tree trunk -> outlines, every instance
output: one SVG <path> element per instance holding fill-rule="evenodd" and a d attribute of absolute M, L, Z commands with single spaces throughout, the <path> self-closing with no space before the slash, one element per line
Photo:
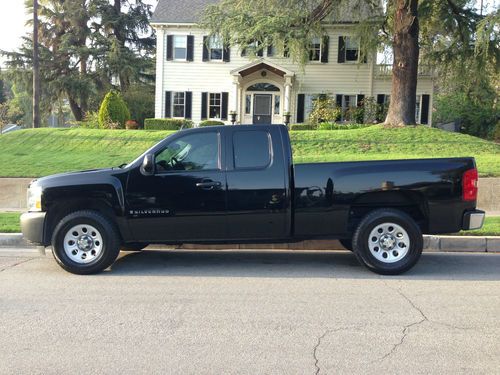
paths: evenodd
<path fill-rule="evenodd" d="M 68 95 L 68 98 L 71 110 L 74 116 L 76 121 L 82 121 L 84 118 L 84 112 L 80 106 L 78 104 L 75 99 Z"/>
<path fill-rule="evenodd" d="M 38 17 L 38 0 L 33 0 L 33 124 L 33 128 L 40 128 L 40 76 L 39 57 L 38 30 L 39 26 Z"/>
<path fill-rule="evenodd" d="M 418 39 L 419 33 L 419 27 L 417 10 L 418 4 L 418 0 L 396 0 L 395 5 L 394 26 L 393 49 L 394 56 L 392 76 L 392 88 L 388 113 L 384 124 L 391 125 L 410 125 L 415 124 L 416 94 L 417 79 L 418 73 L 419 47 Z"/>

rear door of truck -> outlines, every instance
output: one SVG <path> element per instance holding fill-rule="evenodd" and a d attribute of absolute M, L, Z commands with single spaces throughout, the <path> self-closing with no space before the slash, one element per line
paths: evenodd
<path fill-rule="evenodd" d="M 289 143 L 284 127 L 277 125 L 266 126 L 255 125 L 251 126 L 225 127 L 226 151 L 227 208 L 228 238 L 232 239 L 253 240 L 268 240 L 289 238 L 291 234 L 291 207 L 290 192 Z"/>

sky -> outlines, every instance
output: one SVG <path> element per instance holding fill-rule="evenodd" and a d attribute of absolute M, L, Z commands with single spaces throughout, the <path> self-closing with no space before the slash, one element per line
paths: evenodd
<path fill-rule="evenodd" d="M 22 36 L 26 34 L 27 31 L 29 31 L 25 24 L 31 15 L 26 14 L 26 11 L 24 7 L 24 0 L 0 0 L 0 50 L 11 51 L 16 49 L 22 44 Z M 485 9 L 493 9 L 496 3 L 498 7 L 497 0 L 483 0 Z M 146 0 L 146 2 L 152 4 L 154 9 L 158 0 Z M 477 0 L 478 8 L 481 0 Z M 0 56 L 0 66 L 2 63 L 2 59 Z"/>

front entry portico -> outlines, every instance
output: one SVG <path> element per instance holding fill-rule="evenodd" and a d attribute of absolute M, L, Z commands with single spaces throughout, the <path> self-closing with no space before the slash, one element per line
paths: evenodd
<path fill-rule="evenodd" d="M 241 124 L 282 124 L 285 113 L 290 112 L 290 94 L 295 74 L 294 73 L 271 62 L 260 59 L 231 72 L 233 76 L 233 93 L 234 101 L 231 108 L 237 113 L 237 122 Z"/>

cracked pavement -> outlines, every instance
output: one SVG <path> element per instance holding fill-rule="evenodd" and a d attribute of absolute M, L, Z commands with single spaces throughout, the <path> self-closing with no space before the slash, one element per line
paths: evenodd
<path fill-rule="evenodd" d="M 50 253 L 44 257 L 31 250 L 0 249 L 0 374 L 38 373 L 137 374 L 165 373 L 178 374 L 433 374 L 499 373 L 500 364 L 500 254 L 424 254 L 418 266 L 403 276 L 387 277 L 376 275 L 359 266 L 354 256 L 349 252 L 247 251 L 151 251 L 123 254 L 110 270 L 96 276 L 76 276 L 65 272 L 56 265 Z"/>

